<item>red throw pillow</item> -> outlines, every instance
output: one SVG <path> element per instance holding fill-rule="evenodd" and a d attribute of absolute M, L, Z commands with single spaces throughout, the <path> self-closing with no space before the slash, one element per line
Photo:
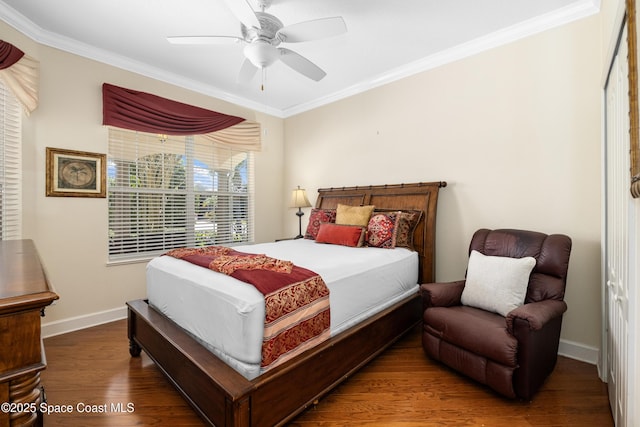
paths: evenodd
<path fill-rule="evenodd" d="M 367 246 L 392 249 L 396 247 L 396 239 L 398 227 L 398 222 L 401 212 L 386 213 L 377 213 L 372 216 L 369 222 L 367 230 Z"/>
<path fill-rule="evenodd" d="M 307 239 L 315 239 L 318 233 L 321 224 L 326 223 L 335 223 L 336 215 L 336 209 L 325 209 L 313 208 L 310 214 L 309 220 L 305 235 L 304 237 Z"/>
<path fill-rule="evenodd" d="M 362 246 L 364 239 L 364 228 L 359 226 L 339 225 L 331 223 L 325 223 L 320 225 L 316 238 L 316 242 L 323 243 L 335 244 L 353 247 L 358 247 Z"/>

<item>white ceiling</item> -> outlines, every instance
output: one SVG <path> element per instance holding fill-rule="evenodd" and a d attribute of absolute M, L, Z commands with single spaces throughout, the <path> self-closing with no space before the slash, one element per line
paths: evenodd
<path fill-rule="evenodd" d="M 267 69 L 264 92 L 260 90 L 261 72 L 248 84 L 237 83 L 237 75 L 243 60 L 242 44 L 185 46 L 168 44 L 166 37 L 176 35 L 240 35 L 240 23 L 223 0 L 0 0 L 0 19 L 40 43 L 96 60 L 280 117 L 287 117 L 381 85 L 598 12 L 601 0 L 274 0 L 267 12 L 277 16 L 285 25 L 324 17 L 343 16 L 348 29 L 348 33 L 326 39 L 286 45 L 326 70 L 327 76 L 318 82 L 305 78 L 279 61 Z"/>

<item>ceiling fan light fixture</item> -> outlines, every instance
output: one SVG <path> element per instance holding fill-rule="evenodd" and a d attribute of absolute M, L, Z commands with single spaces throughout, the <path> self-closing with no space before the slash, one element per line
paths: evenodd
<path fill-rule="evenodd" d="M 245 43 L 244 52 L 245 57 L 238 75 L 238 81 L 246 82 L 252 79 L 258 70 L 262 70 L 264 84 L 265 70 L 278 60 L 282 61 L 285 65 L 302 75 L 315 81 L 319 81 L 325 77 L 326 72 L 308 59 L 292 50 L 280 46 L 281 43 L 300 43 L 333 36 L 345 33 L 347 29 L 343 18 L 339 16 L 315 19 L 296 23 L 285 27 L 279 18 L 265 11 L 271 4 L 273 0 L 224 0 L 240 22 L 241 37 L 225 35 L 173 36 L 168 39 L 171 43 L 194 44 L 211 44 L 219 42 L 239 41 Z M 251 3 L 257 3 L 261 11 L 254 10 Z"/>
<path fill-rule="evenodd" d="M 259 68 L 266 68 L 275 62 L 279 56 L 279 52 L 276 47 L 266 42 L 260 41 L 256 41 L 244 47 L 244 54 L 252 64 Z"/>

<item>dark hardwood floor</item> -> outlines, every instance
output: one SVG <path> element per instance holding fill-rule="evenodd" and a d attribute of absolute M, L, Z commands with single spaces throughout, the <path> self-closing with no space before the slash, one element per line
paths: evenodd
<path fill-rule="evenodd" d="M 613 426 L 608 401 L 606 385 L 599 380 L 595 366 L 561 357 L 554 372 L 532 402 L 510 401 L 426 358 L 420 345 L 420 332 L 416 329 L 312 407 L 293 420 L 290 425 L 303 427 L 314 426 L 490 426 L 494 427 L 541 426 Z M 50 338 L 44 339 L 48 368 L 42 374 L 49 411 L 67 411 L 44 416 L 44 426 L 204 426 L 203 422 L 144 353 L 138 358 L 129 357 L 125 320 Z"/>

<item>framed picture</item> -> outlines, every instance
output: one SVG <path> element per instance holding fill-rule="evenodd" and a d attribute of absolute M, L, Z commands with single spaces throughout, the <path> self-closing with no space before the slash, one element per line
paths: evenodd
<path fill-rule="evenodd" d="M 67 197 L 87 197 L 102 198 L 106 197 L 106 155 L 81 151 L 66 150 L 46 147 L 46 196 Z"/>

